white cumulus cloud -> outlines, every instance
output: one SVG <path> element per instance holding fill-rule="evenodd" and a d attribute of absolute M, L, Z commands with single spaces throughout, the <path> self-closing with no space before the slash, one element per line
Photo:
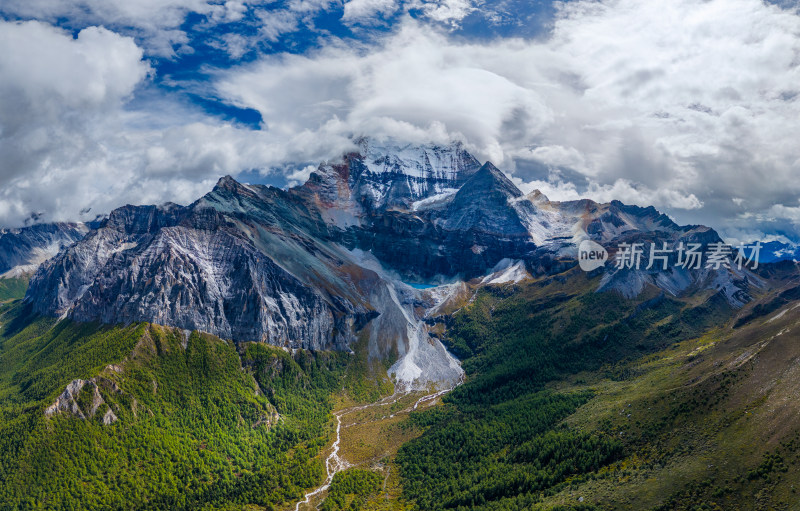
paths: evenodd
<path fill-rule="evenodd" d="M 331 45 L 311 55 L 270 55 L 253 64 L 218 75 L 218 91 L 232 103 L 260 110 L 267 130 L 275 134 L 313 132 L 322 137 L 362 132 L 411 139 L 462 139 L 483 158 L 490 158 L 524 181 L 572 183 L 570 190 L 601 200 L 615 198 L 662 207 L 684 221 L 703 221 L 724 229 L 742 222 L 734 197 L 744 197 L 752 211 L 774 212 L 776 202 L 793 208 L 800 193 L 800 151 L 795 140 L 800 128 L 800 18 L 797 13 L 755 0 L 680 0 L 663 4 L 639 0 L 587 1 L 561 3 L 551 36 L 543 40 L 504 39 L 485 44 L 459 40 L 407 18 L 400 29 L 372 48 Z"/>
<path fill-rule="evenodd" d="M 553 199 L 587 197 L 657 206 L 682 222 L 703 222 L 728 232 L 799 231 L 800 161 L 800 15 L 759 0 L 677 0 L 665 3 L 642 0 L 583 0 L 561 3 L 550 34 L 537 39 L 472 40 L 446 31 L 479 4 L 458 0 L 395 4 L 394 0 L 352 0 L 343 5 L 351 21 L 416 9 L 443 22 L 438 29 L 405 14 L 391 31 L 356 44 L 322 36 L 319 49 L 302 54 L 267 54 L 239 68 L 212 70 L 214 94 L 231 104 L 260 111 L 264 123 L 259 131 L 230 125 L 165 98 L 127 103 L 147 86 L 149 69 L 143 49 L 164 40 L 172 44 L 187 11 L 207 13 L 212 20 L 239 20 L 250 2 L 185 0 L 133 4 L 116 1 L 7 0 L 4 11 L 49 19 L 82 11 L 99 20 L 116 20 L 155 35 L 140 44 L 103 28 L 86 28 L 75 38 L 44 23 L 0 23 L 0 145 L 3 151 L 0 219 L 10 225 L 35 211 L 62 218 L 91 205 L 101 213 L 122 202 L 187 201 L 202 193 L 219 174 L 284 169 L 288 180 L 295 183 L 307 175 L 309 162 L 337 156 L 358 135 L 390 136 L 412 142 L 463 140 L 476 155 L 506 169 L 525 190 L 537 186 Z M 277 42 L 305 16 L 332 5 L 329 0 L 294 0 L 265 20 L 258 37 Z M 222 42 L 232 54 L 243 56 L 253 42 L 235 35 Z"/>
<path fill-rule="evenodd" d="M 398 0 L 348 0 L 344 5 L 344 9 L 343 20 L 347 23 L 356 23 L 373 24 L 380 21 L 380 17 L 391 15 L 397 11 L 400 7 Z"/>
<path fill-rule="evenodd" d="M 347 147 L 348 140 L 335 140 L 336 149 L 308 134 L 294 134 L 277 141 L 268 134 L 223 123 L 164 99 L 154 100 L 139 110 L 128 109 L 130 98 L 147 83 L 151 68 L 143 59 L 143 51 L 132 39 L 95 26 L 81 31 L 77 37 L 44 23 L 32 21 L 22 23 L 0 22 L 0 175 L 0 226 L 19 226 L 34 215 L 44 220 L 87 220 L 126 203 L 160 203 L 168 200 L 187 203 L 208 191 L 219 176 L 252 170 L 268 172 L 268 166 L 280 162 L 318 159 Z"/>

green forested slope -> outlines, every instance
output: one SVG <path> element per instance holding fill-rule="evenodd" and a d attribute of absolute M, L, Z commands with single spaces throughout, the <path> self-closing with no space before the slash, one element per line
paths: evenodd
<path fill-rule="evenodd" d="M 415 500 L 419 509 L 531 509 L 577 480 L 594 477 L 607 466 L 631 453 L 626 444 L 604 427 L 587 429 L 564 425 L 563 421 L 595 397 L 595 389 L 585 385 L 563 390 L 553 388 L 553 384 L 581 374 L 603 374 L 612 378 L 625 378 L 625 363 L 664 348 L 681 339 L 696 335 L 713 324 L 727 318 L 731 309 L 715 298 L 692 305 L 656 294 L 634 301 L 609 293 L 596 293 L 581 274 L 568 281 L 562 279 L 511 286 L 500 286 L 481 290 L 475 300 L 456 313 L 447 338 L 453 350 L 461 357 L 469 379 L 445 398 L 444 408 L 416 414 L 411 421 L 429 429 L 422 437 L 404 446 L 398 454 L 406 497 Z M 577 509 L 592 506 L 576 497 L 569 505 Z"/>
<path fill-rule="evenodd" d="M 323 465 L 313 457 L 328 441 L 332 391 L 341 389 L 347 355 L 299 352 L 294 356 L 282 350 L 254 343 L 243 347 L 241 355 L 233 345 L 213 337 L 143 324 L 113 327 L 29 317 L 18 303 L 4 306 L 1 317 L 0 368 L 0 508 L 11 509 L 237 509 L 252 503 L 267 509 L 301 498 L 304 489 L 316 485 L 323 477 Z M 86 421 L 68 412 L 48 416 L 44 413 L 71 380 L 93 378 L 105 403 Z M 87 385 L 75 399 L 82 413 L 90 417 L 93 397 Z M 120 419 L 107 426 L 100 419 L 109 408 Z"/>
<path fill-rule="evenodd" d="M 320 506 L 321 511 L 358 511 L 363 508 L 364 502 L 369 495 L 377 492 L 384 479 L 377 473 L 369 470 L 353 468 L 335 474 L 332 481 L 326 498 Z"/>
<path fill-rule="evenodd" d="M 583 276 L 568 275 L 532 282 L 486 288 L 454 315 L 446 340 L 461 357 L 468 376 L 466 383 L 445 398 L 445 406 L 413 415 L 412 423 L 427 430 L 421 437 L 405 445 L 398 454 L 405 497 L 414 501 L 418 509 L 473 509 L 744 510 L 800 510 L 800 422 L 800 370 L 800 310 L 796 278 L 791 274 L 764 288 L 754 302 L 740 310 L 732 310 L 714 292 L 697 292 L 679 300 L 654 293 L 634 301 L 594 291 Z"/>

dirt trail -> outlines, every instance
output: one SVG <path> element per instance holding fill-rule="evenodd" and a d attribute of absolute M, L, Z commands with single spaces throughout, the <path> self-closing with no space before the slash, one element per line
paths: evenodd
<path fill-rule="evenodd" d="M 336 420 L 336 433 L 331 452 L 327 457 L 325 461 L 327 477 L 322 485 L 305 494 L 304 499 L 298 502 L 295 507 L 295 511 L 303 509 L 317 509 L 318 505 L 312 507 L 311 500 L 328 489 L 335 474 L 348 468 L 352 465 L 339 456 L 342 429 L 365 423 L 342 424 L 342 417 L 355 412 L 378 407 L 391 405 L 408 396 L 409 392 L 399 392 L 370 404 L 355 406 L 334 412 Z M 412 405 L 400 411 L 395 412 L 392 416 L 402 413 L 408 413 L 415 410 L 422 404 L 432 402 L 453 389 L 452 388 L 428 394 L 421 397 Z M 386 417 L 379 417 L 367 422 L 373 422 L 381 420 Z"/>

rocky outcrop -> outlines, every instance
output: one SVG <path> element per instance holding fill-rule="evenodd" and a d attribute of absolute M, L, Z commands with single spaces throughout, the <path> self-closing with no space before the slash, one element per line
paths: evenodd
<path fill-rule="evenodd" d="M 84 420 L 94 418 L 102 406 L 105 410 L 100 420 L 106 426 L 118 421 L 118 417 L 105 402 L 99 390 L 97 379 L 93 378 L 88 380 L 76 379 L 69 383 L 53 404 L 46 408 L 44 414 L 50 416 L 62 413 L 71 415 Z M 89 393 L 88 398 L 83 398 L 82 393 Z M 113 382 L 108 382 L 114 386 Z"/>

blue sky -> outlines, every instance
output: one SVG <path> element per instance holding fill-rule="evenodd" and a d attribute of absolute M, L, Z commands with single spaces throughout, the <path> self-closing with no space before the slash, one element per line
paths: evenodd
<path fill-rule="evenodd" d="M 324 47 L 331 39 L 355 46 L 377 40 L 388 34 L 406 17 L 431 25 L 432 29 L 445 31 L 455 39 L 484 42 L 498 39 L 515 37 L 531 39 L 545 36 L 551 27 L 556 8 L 553 2 L 517 0 L 485 1 L 452 19 L 433 19 L 420 7 L 411 2 L 399 2 L 391 12 L 373 14 L 368 20 L 348 22 L 344 19 L 345 11 L 343 2 L 319 2 L 316 8 L 297 15 L 291 24 L 272 39 L 263 33 L 264 17 L 297 11 L 296 1 L 277 1 L 263 5 L 243 5 L 241 17 L 233 21 L 215 20 L 213 14 L 188 11 L 178 28 L 187 38 L 170 45 L 171 54 L 155 47 L 146 55 L 154 70 L 150 86 L 178 101 L 185 101 L 220 119 L 258 129 L 263 119 L 257 110 L 232 105 L 199 86 L 209 78 L 211 72 L 251 63 L 264 55 L 285 53 L 300 54 Z M 68 30 L 76 37 L 81 29 L 91 26 L 97 20 L 75 16 L 53 18 L 53 24 Z M 139 46 L 148 48 L 148 34 L 133 26 L 119 25 L 106 27 L 134 38 Z M 231 50 L 231 38 L 242 42 L 243 49 Z M 37 18 L 10 14 L 7 19 L 24 20 Z M 137 108 L 134 101 L 130 107 Z"/>
<path fill-rule="evenodd" d="M 0 225 L 15 226 L 31 220 L 85 220 L 126 203 L 189 202 L 209 189 L 221 174 L 283 186 L 301 183 L 316 164 L 351 148 L 353 136 L 390 137 L 412 143 L 462 141 L 480 160 L 493 160 L 524 190 L 540 189 L 556 201 L 584 197 L 656 206 L 680 222 L 710 224 L 732 240 L 796 238 L 800 221 L 800 153 L 795 139 L 800 127 L 800 26 L 796 2 L 765 3 L 760 0 L 677 0 L 667 3 L 638 0 L 575 0 L 568 2 L 505 0 L 252 0 L 4 0 L 0 14 Z"/>

